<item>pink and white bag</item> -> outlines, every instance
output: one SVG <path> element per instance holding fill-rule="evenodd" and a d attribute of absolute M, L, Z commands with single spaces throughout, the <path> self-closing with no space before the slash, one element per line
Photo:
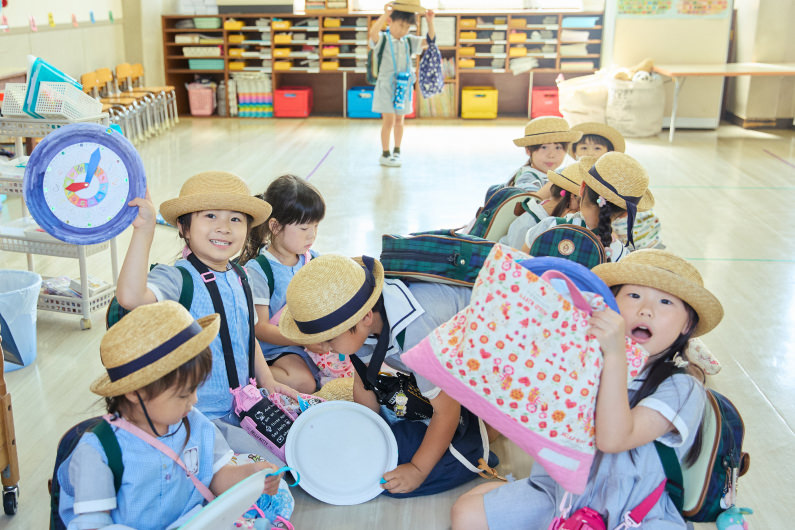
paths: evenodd
<path fill-rule="evenodd" d="M 426 339 L 402 356 L 402 360 L 413 370 L 430 380 L 463 405 L 532 455 L 563 488 L 575 494 L 583 493 L 595 452 L 594 412 L 602 365 L 602 357 L 598 341 L 587 333 L 591 311 L 607 306 L 599 295 L 589 295 L 590 303 L 566 276 L 556 271 L 550 271 L 538 277 L 516 261 L 529 258 L 524 254 L 497 243 L 491 251 L 474 285 L 470 305 L 432 332 Z M 628 380 L 637 376 L 645 363 L 647 352 L 627 338 Z M 555 278 L 565 281 L 569 291 L 569 296 L 561 295 L 549 282 Z"/>

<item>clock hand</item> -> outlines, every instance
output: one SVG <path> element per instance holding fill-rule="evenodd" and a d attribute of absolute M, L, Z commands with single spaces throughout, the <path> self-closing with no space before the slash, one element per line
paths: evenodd
<path fill-rule="evenodd" d="M 89 185 L 92 179 L 100 161 L 101 155 L 98 147 L 91 155 L 89 162 L 86 169 L 86 174 L 85 181 L 86 187 Z"/>
<path fill-rule="evenodd" d="M 75 182 L 64 188 L 67 190 L 72 192 L 76 192 L 84 189 L 88 187 L 90 185 L 86 182 Z"/>

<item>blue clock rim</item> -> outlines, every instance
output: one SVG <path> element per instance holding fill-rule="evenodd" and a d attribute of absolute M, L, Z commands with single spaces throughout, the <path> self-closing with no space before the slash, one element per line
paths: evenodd
<path fill-rule="evenodd" d="M 145 197 L 146 189 L 146 178 L 142 160 L 132 143 L 116 131 L 100 124 L 77 123 L 66 125 L 51 133 L 33 150 L 26 166 L 23 188 L 23 194 L 26 205 L 31 214 L 41 228 L 58 239 L 67 243 L 82 245 L 98 244 L 113 238 L 125 230 L 137 216 L 137 208 L 125 205 L 136 197 Z M 92 142 L 111 149 L 118 155 L 128 172 L 129 189 L 124 207 L 108 222 L 99 227 L 89 228 L 82 228 L 69 225 L 58 219 L 47 206 L 43 189 L 43 181 L 46 169 L 54 157 L 66 147 L 80 142 Z"/>

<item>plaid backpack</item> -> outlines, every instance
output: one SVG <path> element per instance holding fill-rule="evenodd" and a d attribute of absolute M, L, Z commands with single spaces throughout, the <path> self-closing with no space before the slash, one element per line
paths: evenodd
<path fill-rule="evenodd" d="M 435 42 L 435 38 L 433 39 L 426 35 L 428 46 L 421 58 L 419 65 L 419 85 L 421 93 L 425 99 L 442 92 L 444 88 L 444 77 L 442 67 L 442 57 L 440 51 Z"/>
<path fill-rule="evenodd" d="M 535 257 L 547 256 L 563 258 L 576 262 L 590 269 L 607 261 L 605 249 L 598 237 L 588 228 L 572 224 L 558 224 L 540 235 L 535 239 L 530 249 L 529 254 Z"/>
<path fill-rule="evenodd" d="M 84 433 L 93 432 L 98 438 L 108 460 L 108 465 L 112 471 L 114 482 L 114 487 L 117 493 L 120 488 L 124 469 L 120 447 L 113 429 L 102 417 L 95 417 L 83 421 L 68 430 L 58 443 L 53 475 L 49 482 L 50 498 L 50 530 L 65 530 L 66 526 L 60 516 L 59 509 L 61 487 L 58 478 L 59 468 L 74 450 Z"/>
<path fill-rule="evenodd" d="M 513 187 L 497 187 L 487 195 L 483 206 L 478 210 L 475 223 L 468 234 L 496 242 L 506 235 L 511 224 L 517 217 L 527 210 L 520 206 L 528 199 L 536 197 L 535 195 L 521 188 Z"/>
<path fill-rule="evenodd" d="M 366 75 L 366 82 L 371 85 L 375 85 L 377 80 L 378 74 L 382 60 L 385 46 L 388 35 L 387 31 L 380 32 L 383 38 L 379 39 L 380 45 L 377 49 L 369 49 L 367 54 Z"/>
<path fill-rule="evenodd" d="M 667 478 L 666 490 L 676 506 L 685 519 L 694 522 L 713 522 L 725 510 L 734 505 L 737 479 L 746 473 L 750 464 L 750 456 L 741 450 L 744 437 L 744 423 L 738 411 L 728 398 L 708 388 L 705 414 L 702 423 L 701 449 L 695 464 L 682 467 L 673 448 L 655 441 L 656 448 Z"/>
<path fill-rule="evenodd" d="M 457 233 L 453 229 L 413 233 L 408 236 L 384 234 L 382 238 L 382 249 L 380 260 L 384 268 L 386 277 L 403 279 L 410 281 L 421 281 L 442 283 L 472 287 L 482 266 L 495 243 L 479 237 Z"/>

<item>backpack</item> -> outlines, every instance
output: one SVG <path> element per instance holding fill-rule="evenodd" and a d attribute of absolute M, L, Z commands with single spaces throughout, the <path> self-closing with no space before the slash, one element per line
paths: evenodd
<path fill-rule="evenodd" d="M 382 37 L 380 40 L 380 45 L 377 50 L 375 49 L 369 49 L 367 55 L 366 78 L 366 82 L 371 85 L 376 85 L 378 74 L 382 60 L 388 32 L 384 31 L 381 33 Z"/>
<path fill-rule="evenodd" d="M 472 287 L 482 266 L 489 254 L 495 242 L 471 235 L 457 233 L 454 229 L 413 233 L 407 236 L 386 234 L 382 236 L 382 251 L 380 257 L 386 277 L 404 279 L 411 281 L 425 281 Z"/>
<path fill-rule="evenodd" d="M 184 307 L 189 310 L 192 303 L 193 293 L 193 279 L 188 270 L 183 267 L 177 266 L 182 276 L 182 287 L 178 302 Z M 115 295 L 111 300 L 106 311 L 106 329 L 108 329 L 116 323 L 130 311 L 120 305 Z M 150 266 L 150 271 L 155 267 L 155 263 Z"/>
<path fill-rule="evenodd" d="M 484 204 L 478 211 L 474 225 L 469 231 L 469 235 L 483 238 L 495 242 L 506 235 L 511 224 L 519 215 L 530 210 L 521 206 L 527 200 L 536 196 L 523 189 L 515 187 L 497 187 L 490 189 L 486 197 Z"/>
<path fill-rule="evenodd" d="M 66 526 L 60 516 L 59 509 L 61 487 L 58 478 L 58 472 L 61 465 L 73 452 L 83 434 L 93 432 L 100 441 L 108 461 L 108 465 L 113 473 L 115 491 L 118 492 L 121 484 L 124 468 L 121 455 L 121 449 L 113 429 L 102 417 L 95 417 L 83 421 L 69 429 L 62 437 L 58 443 L 53 475 L 49 482 L 50 498 L 50 530 L 65 530 Z"/>
<path fill-rule="evenodd" d="M 658 442 L 654 442 L 667 479 L 666 490 L 685 520 L 696 522 L 715 522 L 720 513 L 734 505 L 737 478 L 745 474 L 750 464 L 750 456 L 741 450 L 744 436 L 744 423 L 738 411 L 728 398 L 708 388 L 705 414 L 702 424 L 701 452 L 693 465 L 682 467 L 677 458 L 674 449 Z"/>
<path fill-rule="evenodd" d="M 442 57 L 440 51 L 435 42 L 435 38 L 433 39 L 426 35 L 428 46 L 423 54 L 419 63 L 419 85 L 421 93 L 425 99 L 442 92 L 444 88 L 444 76 L 442 68 Z"/>
<path fill-rule="evenodd" d="M 589 228 L 571 224 L 558 224 L 538 236 L 534 241 L 529 251 L 530 255 L 537 257 L 547 256 L 567 259 L 580 264 L 590 269 L 596 266 L 607 262 L 606 251 L 598 237 Z"/>

